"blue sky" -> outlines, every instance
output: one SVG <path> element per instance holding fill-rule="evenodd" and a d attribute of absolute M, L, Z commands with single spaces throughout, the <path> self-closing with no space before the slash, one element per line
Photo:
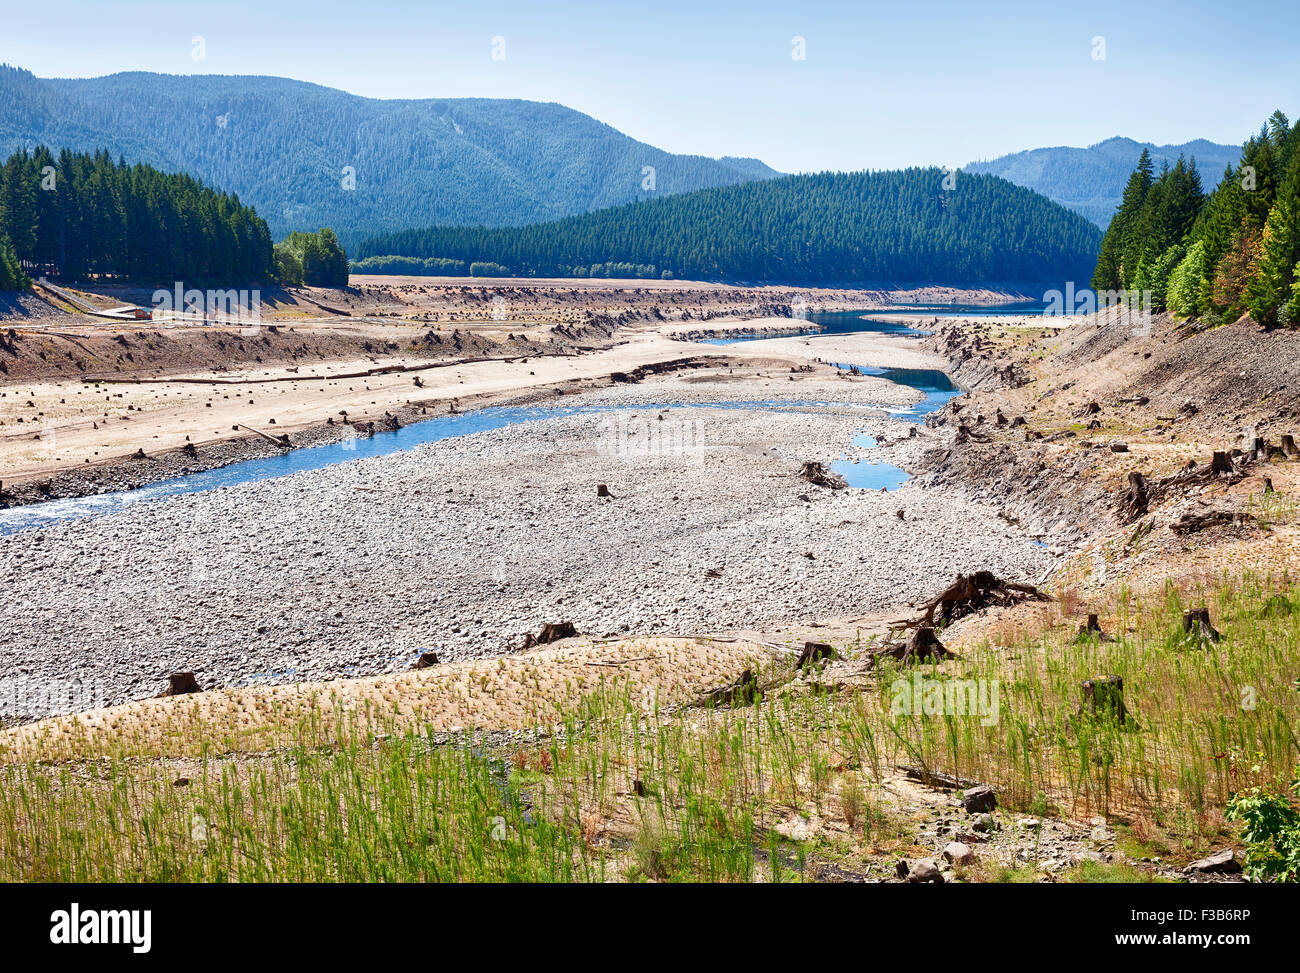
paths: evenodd
<path fill-rule="evenodd" d="M 1300 112 L 1300 3 L 1053 3 L 938 2 L 720 3 L 656 0 L 635 4 L 608 2 L 332 2 L 328 0 L 229 0 L 222 2 L 75 0 L 21 3 L 8 0 L 0 59 L 47 77 L 85 77 L 125 70 L 288 76 L 374 97 L 509 97 L 561 102 L 670 152 L 755 156 L 784 171 L 885 168 L 914 164 L 952 165 L 1043 145 L 1086 145 L 1117 134 L 1166 144 L 1198 137 L 1238 144 L 1278 106 L 1293 117 Z M 192 58 L 195 36 L 204 38 L 205 59 Z M 504 38 L 504 59 L 493 59 L 493 38 Z M 804 39 L 806 58 L 792 58 L 796 36 Z M 1097 37 L 1104 38 L 1105 59 L 1094 58 Z"/>

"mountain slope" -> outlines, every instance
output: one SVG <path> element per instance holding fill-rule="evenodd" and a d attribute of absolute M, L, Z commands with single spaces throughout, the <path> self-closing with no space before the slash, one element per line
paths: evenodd
<path fill-rule="evenodd" d="M 963 168 L 963 172 L 992 174 L 1036 191 L 1081 214 L 1103 228 L 1107 225 L 1120 201 L 1125 184 L 1144 147 L 1148 150 L 1158 171 L 1166 161 L 1171 167 L 1180 155 L 1195 160 L 1206 190 L 1216 185 L 1226 166 L 1235 164 L 1240 157 L 1241 147 L 1223 145 L 1200 139 L 1180 145 L 1157 146 L 1116 136 L 1087 148 L 1056 147 L 1027 150 L 988 161 L 973 162 Z"/>
<path fill-rule="evenodd" d="M 362 243 L 356 257 L 390 255 L 487 263 L 478 272 L 530 275 L 671 276 L 700 279 L 799 282 L 1035 282 L 1089 279 L 1102 234 L 1095 225 L 1036 193 L 994 176 L 962 174 L 952 191 L 943 190 L 944 171 L 931 168 L 888 172 L 802 175 L 703 190 L 520 228 L 434 227 L 391 234 Z"/>
<path fill-rule="evenodd" d="M 644 198 L 778 175 L 757 160 L 674 155 L 639 142 L 588 116 L 556 104 L 494 99 L 374 100 L 303 82 L 271 77 L 187 76 L 129 73 L 91 79 L 40 79 L 25 71 L 0 65 L 0 157 L 38 144 L 89 151 L 104 147 L 114 156 L 172 171 L 187 172 L 254 205 L 278 238 L 289 231 L 331 225 L 347 244 L 382 231 L 432 223 L 469 223 L 498 226 L 547 220 Z M 355 189 L 344 189 L 345 166 L 355 171 Z M 653 167 L 654 189 L 643 190 L 647 167 Z"/>

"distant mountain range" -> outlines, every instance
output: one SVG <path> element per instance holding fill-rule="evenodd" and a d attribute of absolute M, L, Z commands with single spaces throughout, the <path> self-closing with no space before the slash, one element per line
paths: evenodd
<path fill-rule="evenodd" d="M 1235 165 L 1241 157 L 1241 147 L 1218 144 L 1201 139 L 1178 145 L 1155 145 L 1115 136 L 1087 148 L 1065 147 L 1038 148 L 1007 155 L 990 161 L 973 162 L 962 168 L 964 172 L 993 174 L 1040 193 L 1086 217 L 1101 227 L 1106 227 L 1119 204 L 1126 183 L 1144 147 L 1149 151 L 1157 172 L 1165 162 L 1172 166 L 1180 155 L 1195 160 L 1206 192 L 1217 185 L 1227 165 Z"/>
<path fill-rule="evenodd" d="M 172 171 L 184 171 L 253 205 L 278 239 L 290 231 L 332 226 L 350 250 L 362 238 L 384 231 L 434 224 L 515 225 L 548 220 L 638 200 L 780 175 L 758 160 L 671 154 L 631 138 L 590 117 L 557 104 L 493 99 L 372 100 L 308 83 L 274 77 L 169 75 L 126 73 L 91 79 L 41 79 L 24 70 L 0 65 L 0 157 L 39 145 L 88 151 L 105 148 L 114 156 Z"/>

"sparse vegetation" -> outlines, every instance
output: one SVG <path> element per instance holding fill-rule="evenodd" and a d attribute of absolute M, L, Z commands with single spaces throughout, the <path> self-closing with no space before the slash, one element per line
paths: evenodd
<path fill-rule="evenodd" d="M 1224 811 L 1245 822 L 1249 848 L 1269 839 L 1294 870 L 1294 843 L 1268 824 L 1296 815 L 1287 797 L 1241 790 L 1227 755 L 1251 752 L 1257 774 L 1275 778 L 1296 765 L 1298 702 L 1291 665 L 1300 639 L 1300 614 L 1270 610 L 1290 589 L 1289 579 L 1246 575 L 1145 597 L 1122 591 L 1105 622 L 1117 640 L 1075 639 L 1075 626 L 1056 605 L 1035 607 L 1037 622 L 966 647 L 961 657 L 925 670 L 934 676 L 999 680 L 1000 717 L 895 715 L 888 687 L 901 672 L 886 665 L 859 691 L 819 692 L 815 681 L 791 681 L 748 707 L 660 708 L 635 697 L 625 683 L 597 681 L 544 737 L 503 741 L 469 730 L 444 738 L 400 718 L 401 702 L 350 710 L 326 705 L 277 729 L 278 744 L 248 751 L 231 728 L 187 723 L 181 705 L 165 735 L 188 745 L 161 759 L 156 735 L 144 746 L 124 725 L 63 740 L 58 751 L 0 750 L 0 878 L 32 880 L 650 880 L 765 881 L 813 877 L 810 860 L 850 869 L 912 841 L 912 826 L 881 792 L 881 782 L 903 762 L 992 783 L 1012 811 L 1082 818 L 1098 813 L 1123 822 L 1135 840 L 1158 840 L 1187 860 L 1226 837 Z M 1137 728 L 1102 718 L 1078 719 L 1081 681 L 1099 673 L 1120 673 Z M 1182 610 L 1208 604 L 1224 638 L 1194 649 L 1180 636 Z M 1146 871 L 1085 863 L 1061 877 L 1073 881 L 1147 880 Z M 1025 876 L 993 868 L 983 877 L 1004 882 Z M 1287 874 L 1256 854 L 1261 876 Z"/>

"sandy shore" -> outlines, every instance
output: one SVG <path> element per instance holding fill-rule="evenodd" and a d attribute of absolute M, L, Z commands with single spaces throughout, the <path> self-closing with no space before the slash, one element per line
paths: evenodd
<path fill-rule="evenodd" d="M 800 357 L 817 361 L 865 365 L 888 368 L 943 370 L 949 366 L 944 358 L 921 348 L 918 338 L 864 332 L 854 334 L 797 336 L 763 339 L 746 342 L 742 345 L 729 347 L 743 347 L 748 354 Z"/>
<path fill-rule="evenodd" d="M 399 410 L 424 406 L 443 412 L 452 400 L 482 400 L 535 388 L 607 379 L 613 373 L 693 355 L 769 357 L 767 350 L 728 349 L 675 341 L 656 333 L 644 333 L 607 348 L 583 354 L 524 357 L 508 361 L 444 362 L 398 356 L 378 360 L 366 358 L 270 368 L 183 373 L 133 384 L 90 385 L 79 381 L 42 382 L 0 389 L 0 413 L 6 418 L 0 437 L 0 479 L 11 483 L 129 456 L 139 448 L 151 453 L 231 439 L 257 438 L 248 427 L 270 434 L 291 434 L 323 424 L 327 419 L 365 422 Z M 355 374 L 382 367 L 415 369 L 359 377 Z"/>

